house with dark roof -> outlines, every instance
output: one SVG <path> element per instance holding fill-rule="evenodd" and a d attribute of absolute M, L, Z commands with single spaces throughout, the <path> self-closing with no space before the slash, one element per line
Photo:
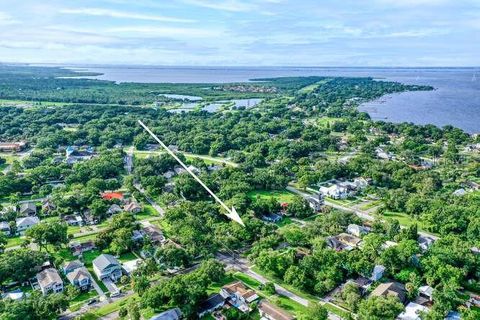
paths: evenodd
<path fill-rule="evenodd" d="M 166 239 L 160 229 L 154 225 L 148 225 L 142 228 L 142 229 L 146 236 L 148 236 L 150 240 L 152 243 L 157 245 L 165 243 Z"/>
<path fill-rule="evenodd" d="M 284 310 L 277 307 L 270 303 L 266 300 L 264 299 L 259 303 L 258 308 L 261 317 L 270 320 L 291 320 L 295 319 L 294 317 Z"/>
<path fill-rule="evenodd" d="M 223 307 L 225 304 L 226 299 L 220 294 L 214 294 L 210 296 L 209 297 L 209 298 L 201 303 L 198 310 L 197 314 L 199 318 L 200 318 L 210 313 Z"/>
<path fill-rule="evenodd" d="M 117 259 L 113 256 L 108 254 L 102 254 L 95 258 L 92 263 L 93 265 L 93 270 L 99 279 L 103 279 L 108 278 L 115 282 L 116 281 L 121 278 L 122 274 L 122 269 L 121 265 Z"/>
<path fill-rule="evenodd" d="M 41 291 L 42 291 L 43 295 L 46 295 L 50 293 L 58 293 L 63 291 L 63 282 L 57 270 L 53 268 L 47 268 L 36 275 L 36 278 Z"/>

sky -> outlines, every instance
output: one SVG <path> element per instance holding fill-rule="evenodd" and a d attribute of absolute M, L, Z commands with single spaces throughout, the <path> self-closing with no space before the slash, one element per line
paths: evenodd
<path fill-rule="evenodd" d="M 210 66 L 480 66 L 480 0 L 245 0 L 41 0 L 0 0 L 0 62 L 158 65 Z"/>

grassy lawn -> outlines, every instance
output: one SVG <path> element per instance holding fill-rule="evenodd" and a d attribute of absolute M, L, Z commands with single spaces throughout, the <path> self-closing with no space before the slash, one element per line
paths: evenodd
<path fill-rule="evenodd" d="M 135 255 L 135 254 L 131 252 L 128 252 L 121 255 L 118 260 L 122 263 L 134 260 L 139 258 Z"/>
<path fill-rule="evenodd" d="M 264 199 L 275 198 L 280 202 L 292 202 L 296 195 L 286 190 L 258 190 L 256 191 L 252 191 L 247 194 L 249 198 L 253 199 L 259 197 L 257 198 Z"/>
<path fill-rule="evenodd" d="M 93 290 L 87 291 L 89 292 L 84 292 L 80 294 L 76 297 L 70 301 L 70 303 L 69 307 L 70 311 L 75 311 L 80 309 L 82 305 L 92 298 L 98 296 L 96 291 L 92 289 Z"/>
<path fill-rule="evenodd" d="M 8 248 L 16 246 L 21 245 L 25 239 L 25 237 L 16 236 L 14 237 L 8 238 L 7 244 L 6 244 L 5 248 Z"/>
<path fill-rule="evenodd" d="M 216 293 L 218 293 L 223 286 L 227 284 L 231 283 L 237 280 L 231 273 L 227 273 L 223 279 L 219 282 L 213 283 L 207 288 L 207 294 L 210 295 Z"/>
<path fill-rule="evenodd" d="M 118 311 L 121 307 L 127 305 L 130 299 L 136 299 L 137 295 L 135 294 L 129 297 L 126 297 L 119 299 L 112 303 L 106 305 L 98 309 L 94 312 L 95 315 L 99 317 L 103 317 L 113 312 L 114 312 Z"/>

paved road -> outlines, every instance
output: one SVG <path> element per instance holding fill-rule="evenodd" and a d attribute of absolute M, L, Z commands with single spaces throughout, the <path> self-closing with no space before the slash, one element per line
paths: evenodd
<path fill-rule="evenodd" d="M 325 198 L 325 205 L 341 210 L 354 213 L 360 218 L 364 220 L 370 221 L 374 221 L 375 217 L 368 211 L 362 210 L 341 205 L 332 202 Z M 287 190 L 294 193 L 306 198 L 312 195 L 307 193 L 306 193 L 297 189 L 292 186 L 287 186 Z M 421 231 L 419 231 L 418 234 L 427 237 L 429 237 L 435 240 L 439 240 L 439 237 L 429 233 Z M 405 228 L 405 226 L 401 226 L 401 228 Z"/>
<path fill-rule="evenodd" d="M 134 146 L 130 147 L 126 153 L 125 159 L 125 169 L 126 169 L 128 174 L 131 174 L 133 169 L 133 158 Z"/>
<path fill-rule="evenodd" d="M 247 260 L 242 258 L 238 259 L 234 259 L 230 256 L 225 254 L 217 254 L 217 259 L 218 259 L 227 265 L 227 268 L 236 270 L 241 272 L 247 275 L 263 284 L 270 281 L 269 280 L 252 270 Z M 309 301 L 299 296 L 276 284 L 275 283 L 275 288 L 277 293 L 287 297 L 304 306 L 309 306 Z"/>
<path fill-rule="evenodd" d="M 150 205 L 158 212 L 161 217 L 163 217 L 165 213 L 165 210 L 161 207 L 152 199 L 147 195 L 145 190 L 142 188 L 140 184 L 134 184 L 134 186 L 145 198 Z"/>
<path fill-rule="evenodd" d="M 238 259 L 234 259 L 229 255 L 217 253 L 216 258 L 221 261 L 227 266 L 227 269 L 232 269 L 240 272 L 254 279 L 263 284 L 269 282 L 269 280 L 257 273 L 251 269 L 252 267 L 247 260 L 242 258 Z M 309 305 L 309 301 L 306 299 L 301 297 L 277 284 L 274 283 L 275 289 L 277 294 L 284 296 L 306 307 L 310 306 Z M 329 320 L 341 320 L 341 317 L 329 312 Z M 326 303 L 322 300 L 317 301 L 321 304 Z"/>

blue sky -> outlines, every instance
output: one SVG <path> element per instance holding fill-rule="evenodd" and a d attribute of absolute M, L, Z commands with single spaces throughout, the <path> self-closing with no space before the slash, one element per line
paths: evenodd
<path fill-rule="evenodd" d="M 268 0 L 94 0 L 1 0 L 0 13 L 0 61 L 7 62 L 190 65 L 248 65 L 263 66 L 273 65 L 296 66 L 480 66 L 480 0 Z"/>

